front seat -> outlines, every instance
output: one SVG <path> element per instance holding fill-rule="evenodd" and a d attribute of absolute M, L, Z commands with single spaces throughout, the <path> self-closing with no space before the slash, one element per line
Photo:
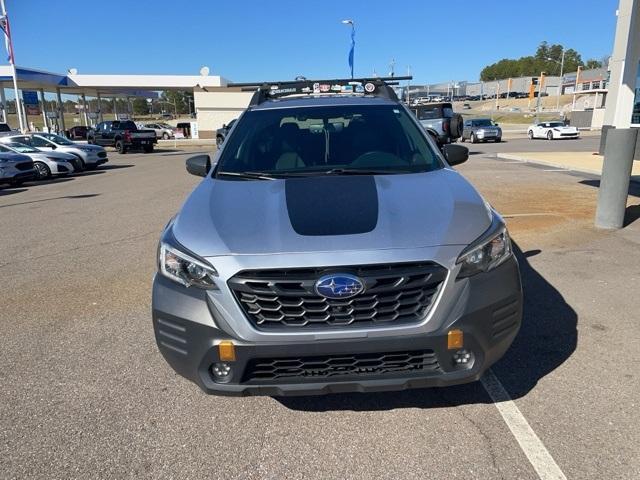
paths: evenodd
<path fill-rule="evenodd" d="M 276 170 L 288 170 L 305 167 L 306 165 L 298 153 L 298 142 L 300 137 L 300 133 L 298 125 L 293 123 L 286 123 L 280 127 L 280 144 L 282 153 L 276 162 L 275 167 Z"/>

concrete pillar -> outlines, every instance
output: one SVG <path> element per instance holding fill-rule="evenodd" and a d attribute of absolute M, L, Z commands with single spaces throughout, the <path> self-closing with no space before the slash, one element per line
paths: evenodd
<path fill-rule="evenodd" d="M 635 92 L 635 87 L 640 57 L 640 6 L 638 0 L 620 0 L 618 12 L 618 16 L 614 46 L 610 62 L 611 77 L 609 82 L 604 124 L 614 126 L 618 128 L 629 128 L 631 121 Z"/>
<path fill-rule="evenodd" d="M 103 117 L 102 108 L 101 97 L 99 92 L 97 92 L 98 107 L 99 121 L 99 122 L 103 122 L 104 121 Z"/>
<path fill-rule="evenodd" d="M 58 105 L 58 112 L 60 124 L 61 127 L 63 132 L 65 132 L 66 128 L 64 116 L 64 109 L 62 101 L 60 88 L 56 88 L 57 101 Z"/>
<path fill-rule="evenodd" d="M 4 85 L 0 85 L 0 100 L 2 107 L 2 122 L 4 123 L 8 123 L 7 107 L 5 91 Z"/>
<path fill-rule="evenodd" d="M 84 93 L 83 92 L 81 96 L 83 108 L 83 116 L 85 124 L 85 126 L 89 127 L 90 126 L 89 121 L 87 110 L 87 106 L 86 97 Z"/>
<path fill-rule="evenodd" d="M 598 196 L 595 225 L 600 228 L 613 229 L 618 229 L 623 227 L 634 155 L 638 129 L 634 128 L 617 128 L 609 130 L 607 143 L 605 149 L 605 158 Z"/>
<path fill-rule="evenodd" d="M 42 109 L 43 123 L 46 130 L 47 131 L 49 131 L 49 120 L 47 116 L 46 108 L 45 103 L 45 99 L 44 90 L 40 88 L 40 100 L 42 105 Z"/>
<path fill-rule="evenodd" d="M 113 101 L 114 119 L 116 120 L 118 119 L 117 108 L 117 98 L 115 97 L 113 97 Z"/>

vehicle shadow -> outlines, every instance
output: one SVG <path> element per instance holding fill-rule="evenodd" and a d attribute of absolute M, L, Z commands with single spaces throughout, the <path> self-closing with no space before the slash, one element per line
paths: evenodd
<path fill-rule="evenodd" d="M 102 165 L 96 170 L 90 171 L 93 172 L 98 172 L 110 170 L 121 169 L 135 167 L 135 165 L 133 164 L 110 164 L 108 165 Z"/>
<path fill-rule="evenodd" d="M 40 180 L 31 180 L 22 185 L 27 186 L 33 187 L 37 186 L 55 184 L 69 182 L 75 179 L 71 176 L 67 176 L 63 177 L 52 177 L 48 179 Z"/>
<path fill-rule="evenodd" d="M 520 265 L 524 294 L 524 315 L 521 329 L 514 342 L 503 358 L 494 365 L 492 369 L 513 399 L 523 397 L 536 386 L 538 381 L 564 363 L 577 348 L 577 314 L 555 287 L 531 266 L 528 259 L 541 253 L 540 249 L 524 252 L 514 243 L 514 249 Z M 365 411 L 405 408 L 436 408 L 456 406 L 466 404 L 493 403 L 479 381 L 471 384 L 442 388 L 407 390 L 398 392 L 337 394 L 313 397 L 275 397 L 282 405 L 293 410 L 313 411 L 318 412 L 340 410 Z"/>
<path fill-rule="evenodd" d="M 25 188 L 20 188 L 12 187 L 4 188 L 0 185 L 0 196 L 5 196 L 9 195 L 23 192 L 28 190 Z"/>
<path fill-rule="evenodd" d="M 20 205 L 45 202 L 53 200 L 66 199 L 84 199 L 91 198 L 101 195 L 99 194 L 80 194 L 78 195 L 71 195 L 54 197 L 36 200 L 15 203 L 3 205 L 0 205 L 0 208 L 3 208 Z M 2 193 L 0 190 L 0 194 Z"/>

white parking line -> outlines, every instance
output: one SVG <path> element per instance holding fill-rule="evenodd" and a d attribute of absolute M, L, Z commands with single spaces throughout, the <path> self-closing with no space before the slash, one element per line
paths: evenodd
<path fill-rule="evenodd" d="M 566 480 L 566 477 L 544 445 L 529 424 L 491 369 L 489 369 L 480 381 L 490 396 L 505 422 L 516 439 L 541 480 Z"/>
<path fill-rule="evenodd" d="M 561 172 L 565 172 L 570 171 L 569 169 L 561 168 L 554 168 L 552 169 L 542 169 L 542 171 L 549 172 L 554 172 L 558 171 Z"/>

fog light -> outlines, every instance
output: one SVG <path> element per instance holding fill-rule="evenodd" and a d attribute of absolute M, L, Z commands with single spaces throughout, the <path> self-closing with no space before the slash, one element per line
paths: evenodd
<path fill-rule="evenodd" d="M 215 380 L 219 382 L 224 382 L 229 380 L 231 372 L 232 371 L 231 366 L 226 363 L 220 362 L 221 363 L 216 363 L 212 365 L 211 370 Z"/>
<path fill-rule="evenodd" d="M 472 361 L 472 353 L 468 351 L 465 349 L 461 349 L 457 351 L 456 351 L 453 356 L 453 360 L 455 364 L 463 365 L 468 364 Z"/>

